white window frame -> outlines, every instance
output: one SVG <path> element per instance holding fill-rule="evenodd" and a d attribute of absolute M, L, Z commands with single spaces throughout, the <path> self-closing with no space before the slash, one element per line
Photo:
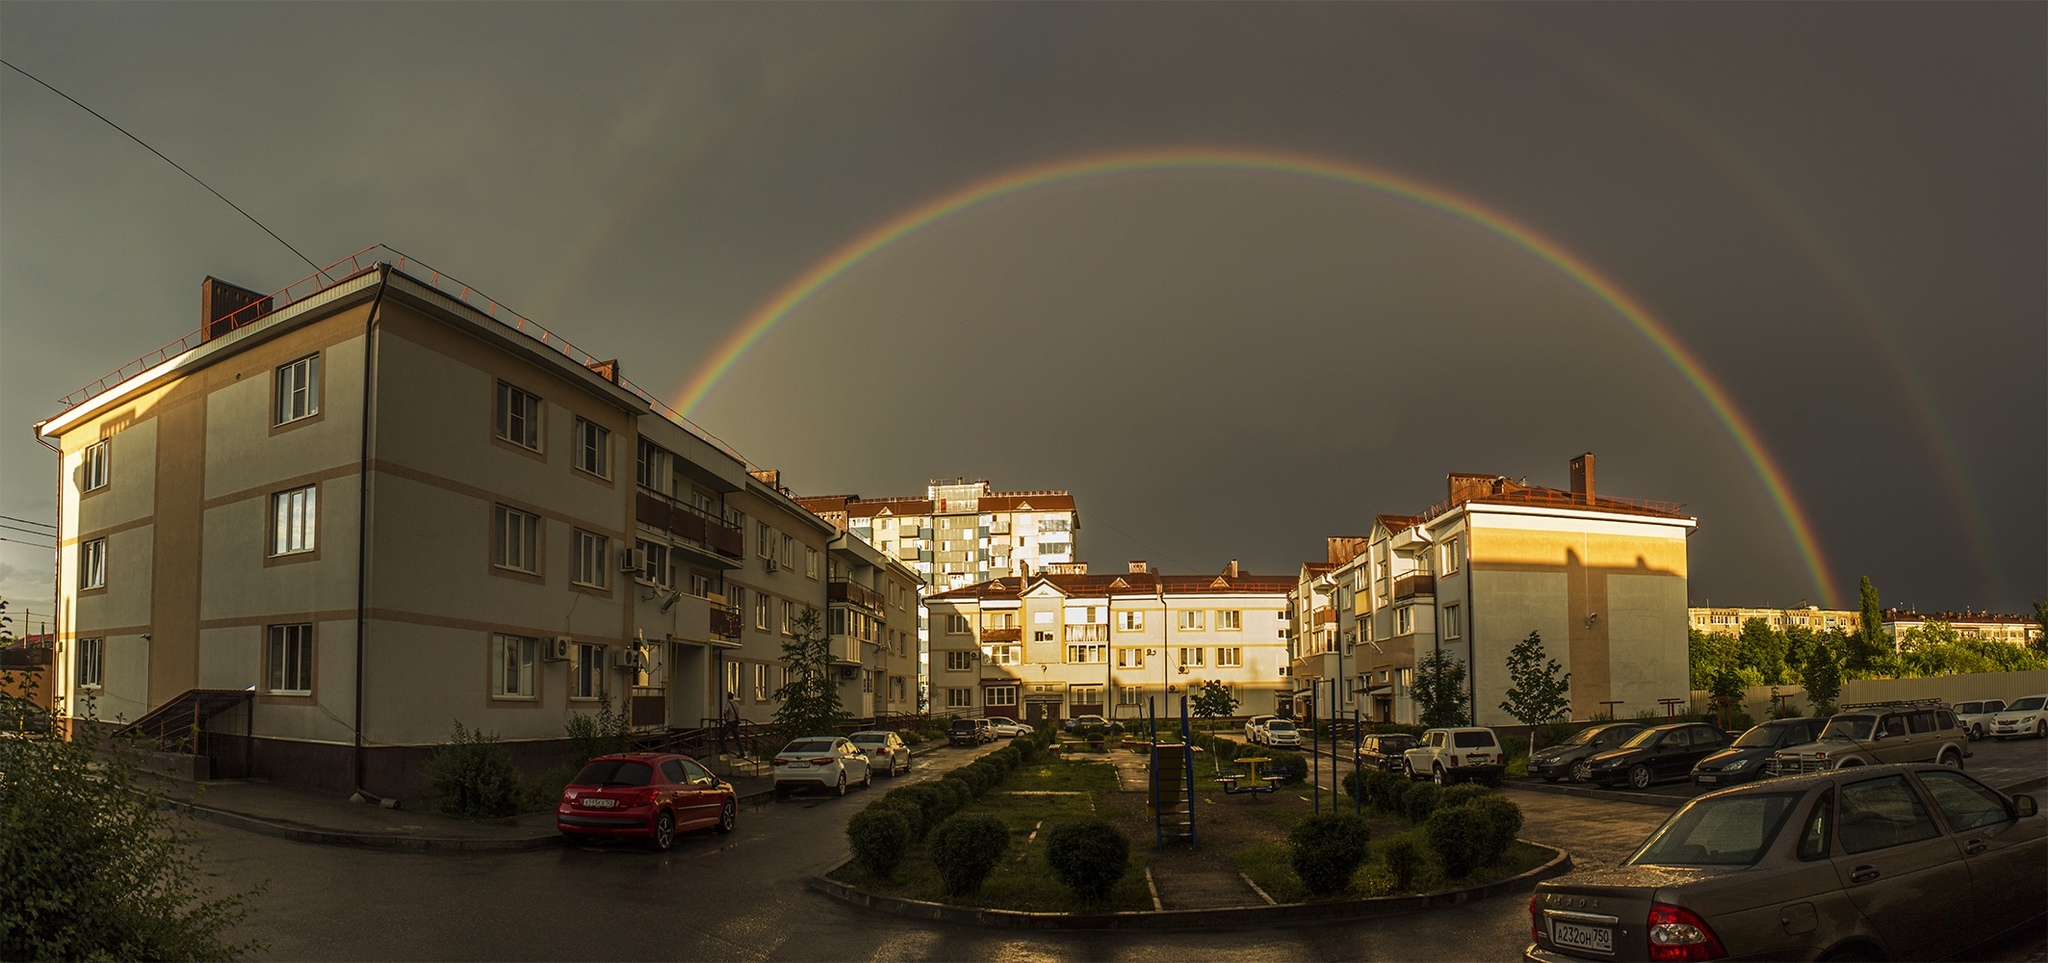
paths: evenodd
<path fill-rule="evenodd" d="M 610 430 L 579 416 L 574 422 L 576 448 L 575 465 L 577 469 L 597 477 L 609 479 L 611 475 L 610 442 Z"/>
<path fill-rule="evenodd" d="M 1068 705 L 1073 706 L 1105 705 L 1104 698 L 1105 694 L 1103 684 L 1089 684 L 1087 685 L 1071 685 L 1068 690 Z M 1093 699 L 1084 699 L 1084 697 L 1092 694 Z"/>
<path fill-rule="evenodd" d="M 1178 627 L 1180 631 L 1205 631 L 1205 622 L 1203 610 L 1179 610 L 1178 617 Z"/>
<path fill-rule="evenodd" d="M 665 495 L 673 494 L 672 453 L 643 438 L 637 443 L 636 482 L 641 486 Z"/>
<path fill-rule="evenodd" d="M 498 381 L 497 386 L 495 433 L 498 438 L 512 444 L 537 452 L 543 451 L 542 412 L 542 400 L 539 396 L 504 381 Z"/>
<path fill-rule="evenodd" d="M 1414 630 L 1413 605 L 1404 605 L 1396 609 L 1396 620 L 1395 635 L 1408 634 Z"/>
<path fill-rule="evenodd" d="M 754 668 L 754 702 L 768 702 L 772 694 L 769 686 L 769 665 L 765 663 L 755 663 Z"/>
<path fill-rule="evenodd" d="M 1144 668 L 1146 649 L 1142 647 L 1130 646 L 1119 646 L 1117 650 L 1117 667 L 1139 669 Z"/>
<path fill-rule="evenodd" d="M 973 690 L 969 688 L 947 688 L 946 692 L 947 708 L 952 709 L 973 708 Z"/>
<path fill-rule="evenodd" d="M 819 554 L 816 549 L 805 545 L 805 573 L 808 578 L 814 580 L 819 579 L 818 566 Z"/>
<path fill-rule="evenodd" d="M 946 652 L 946 671 L 969 671 L 972 667 L 971 653 L 959 650 L 951 650 Z"/>
<path fill-rule="evenodd" d="M 571 582 L 578 585 L 600 589 L 608 588 L 609 536 L 574 528 L 572 535 L 572 551 Z"/>
<path fill-rule="evenodd" d="M 308 485 L 275 493 L 271 496 L 271 557 L 308 553 L 316 550 L 318 530 L 317 485 Z"/>
<path fill-rule="evenodd" d="M 102 688 L 104 684 L 104 664 L 105 642 L 103 637 L 77 639 L 76 659 L 77 685 L 82 688 Z"/>
<path fill-rule="evenodd" d="M 319 414 L 320 397 L 320 354 L 316 352 L 275 368 L 274 388 L 273 427 L 288 424 Z"/>
<path fill-rule="evenodd" d="M 82 457 L 80 490 L 82 493 L 95 491 L 107 487 L 110 482 L 110 448 L 111 440 L 107 439 L 88 446 L 84 449 Z"/>
<path fill-rule="evenodd" d="M 1144 611 L 1140 610 L 1126 610 L 1119 613 L 1118 630 L 1129 632 L 1143 631 L 1145 627 Z"/>
<path fill-rule="evenodd" d="M 80 590 L 103 589 L 107 583 L 107 537 L 79 542 L 79 563 L 78 586 Z"/>
<path fill-rule="evenodd" d="M 1179 647 L 1179 665 L 1186 667 L 1195 667 L 1199 668 L 1207 666 L 1207 652 L 1205 647 Z"/>
<path fill-rule="evenodd" d="M 575 700 L 596 700 L 605 696 L 604 675 L 607 655 L 606 646 L 588 643 L 574 643 L 572 647 L 572 665 L 570 671 L 570 687 L 569 698 Z"/>
<path fill-rule="evenodd" d="M 736 701 L 743 685 L 741 685 L 743 672 L 742 665 L 736 661 L 728 661 L 723 663 L 724 667 L 724 677 L 725 686 L 719 701 L 721 712 L 723 708 L 725 699 L 728 695 Z"/>
<path fill-rule="evenodd" d="M 266 633 L 266 691 L 270 694 L 303 696 L 312 694 L 314 645 L 313 625 L 309 623 L 268 625 Z"/>
<path fill-rule="evenodd" d="M 1440 575 L 1455 575 L 1459 570 L 1460 558 L 1459 554 L 1460 540 L 1459 535 L 1451 535 L 1446 538 L 1442 546 Z"/>
<path fill-rule="evenodd" d="M 1020 645 L 1006 643 L 990 646 L 990 663 L 997 666 L 1007 666 L 1020 664 Z"/>
<path fill-rule="evenodd" d="M 1216 631 L 1234 631 L 1242 629 L 1242 610 L 1218 610 L 1216 614 Z"/>
<path fill-rule="evenodd" d="M 992 686 L 984 688 L 984 705 L 990 707 L 1012 707 L 1018 705 L 1018 685 L 1006 685 L 1004 686 Z"/>
<path fill-rule="evenodd" d="M 1241 668 L 1243 664 L 1242 646 L 1218 646 L 1217 650 L 1216 667 L 1221 668 Z"/>
<path fill-rule="evenodd" d="M 494 506 L 493 563 L 496 567 L 534 574 L 539 573 L 539 549 L 540 517 L 500 503 Z"/>
<path fill-rule="evenodd" d="M 1444 606 L 1443 615 L 1443 622 L 1440 633 L 1442 638 L 1449 640 L 1461 638 L 1461 628 L 1460 624 L 1461 608 L 1460 604 L 1452 603 Z"/>
<path fill-rule="evenodd" d="M 971 624 L 967 616 L 956 613 L 949 613 L 947 617 L 945 633 L 949 635 L 968 635 L 972 630 Z"/>
<path fill-rule="evenodd" d="M 771 601 L 768 595 L 757 592 L 755 596 L 755 628 L 764 631 L 771 629 L 770 615 L 771 611 Z"/>
<path fill-rule="evenodd" d="M 500 633 L 493 635 L 492 656 L 493 660 L 492 683 L 492 697 L 497 699 L 516 700 L 536 700 L 538 696 L 538 658 L 539 638 Z"/>
<path fill-rule="evenodd" d="M 1106 663 L 1108 644 L 1103 642 L 1071 642 L 1066 644 L 1066 663 L 1071 664 L 1102 664 Z"/>

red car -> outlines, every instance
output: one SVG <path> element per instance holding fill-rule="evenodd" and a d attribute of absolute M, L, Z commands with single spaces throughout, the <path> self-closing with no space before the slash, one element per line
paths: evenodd
<path fill-rule="evenodd" d="M 589 761 L 564 789 L 557 811 L 557 829 L 567 838 L 646 837 L 657 851 L 669 849 L 677 832 L 710 827 L 723 834 L 732 831 L 737 811 L 737 794 L 733 787 L 687 756 L 651 753 L 624 753 L 600 757 Z"/>

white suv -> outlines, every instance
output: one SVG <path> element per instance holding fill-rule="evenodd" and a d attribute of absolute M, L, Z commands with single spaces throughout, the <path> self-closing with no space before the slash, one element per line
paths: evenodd
<path fill-rule="evenodd" d="M 1982 739 L 1989 735 L 1991 723 L 1995 715 L 2006 709 L 2006 703 L 1999 699 L 1988 699 L 1954 703 L 1953 709 L 1959 724 L 1964 728 L 1970 739 Z"/>
<path fill-rule="evenodd" d="M 2048 695 L 2032 695 L 2015 700 L 2003 711 L 1993 716 L 1988 730 L 1990 735 L 1999 739 L 2026 736 L 2048 737 L 2048 707 Z"/>
<path fill-rule="evenodd" d="M 1245 738 L 1247 742 L 1255 744 L 1262 742 L 1263 738 L 1262 731 L 1266 723 L 1277 717 L 1270 715 L 1258 715 L 1250 718 L 1244 726 Z"/>
<path fill-rule="evenodd" d="M 1403 753 L 1411 779 L 1432 779 L 1440 785 L 1449 785 L 1468 778 L 1478 779 L 1488 785 L 1499 785 L 1505 766 L 1505 755 L 1493 730 L 1481 727 L 1428 729 L 1422 736 L 1420 745 Z"/>
<path fill-rule="evenodd" d="M 1300 732 L 1291 720 L 1275 718 L 1262 724 L 1259 731 L 1263 744 L 1274 747 L 1299 747 L 1301 743 Z"/>

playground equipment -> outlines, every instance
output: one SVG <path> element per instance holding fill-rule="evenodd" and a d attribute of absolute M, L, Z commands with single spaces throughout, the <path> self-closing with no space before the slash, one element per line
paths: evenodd
<path fill-rule="evenodd" d="M 1150 776 L 1148 802 L 1153 813 L 1157 847 L 1163 849 L 1168 842 L 1185 840 L 1191 848 L 1196 848 L 1195 798 L 1193 780 L 1193 747 L 1187 697 L 1180 698 L 1180 740 L 1178 744 L 1167 743 L 1158 737 L 1157 697 L 1147 697 L 1147 715 L 1155 738 L 1150 750 Z"/>

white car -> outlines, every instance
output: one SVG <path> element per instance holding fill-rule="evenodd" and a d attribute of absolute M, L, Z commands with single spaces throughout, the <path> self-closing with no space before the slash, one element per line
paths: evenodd
<path fill-rule="evenodd" d="M 1276 717 L 1271 715 L 1258 715 L 1250 718 L 1246 723 L 1244 729 L 1246 742 L 1256 744 L 1261 743 L 1263 738 L 1262 730 L 1265 724 Z"/>
<path fill-rule="evenodd" d="M 1259 730 L 1263 744 L 1274 747 L 1299 747 L 1301 743 L 1300 732 L 1291 720 L 1275 718 L 1264 723 Z"/>
<path fill-rule="evenodd" d="M 989 717 L 990 728 L 996 735 L 1006 738 L 1015 738 L 1030 732 L 1031 728 L 1015 720 L 998 717 Z"/>
<path fill-rule="evenodd" d="M 1953 708 L 1958 722 L 1972 739 L 1982 739 L 1988 735 L 1992 718 L 1998 713 L 2007 709 L 2004 700 L 1991 699 L 1955 703 Z"/>
<path fill-rule="evenodd" d="M 891 777 L 911 769 L 911 754 L 908 744 L 894 731 L 871 730 L 853 733 L 847 738 L 867 755 L 871 768 L 880 770 Z"/>
<path fill-rule="evenodd" d="M 868 756 L 846 737 L 819 735 L 796 738 L 772 759 L 774 788 L 778 796 L 785 796 L 797 788 L 822 788 L 843 796 L 850 785 L 869 786 L 872 782 L 872 771 Z"/>
<path fill-rule="evenodd" d="M 2032 695 L 2015 700 L 2005 710 L 1994 715 L 1989 726 L 1989 734 L 1999 739 L 2027 736 L 2048 737 L 2048 710 L 2044 710 L 2044 705 L 2048 705 L 2048 695 Z"/>
<path fill-rule="evenodd" d="M 1440 785 L 1448 785 L 1470 778 L 1492 785 L 1498 785 L 1505 767 L 1505 755 L 1493 730 L 1481 726 L 1426 730 L 1418 747 L 1405 751 L 1404 757 L 1411 779 L 1431 779 Z"/>

